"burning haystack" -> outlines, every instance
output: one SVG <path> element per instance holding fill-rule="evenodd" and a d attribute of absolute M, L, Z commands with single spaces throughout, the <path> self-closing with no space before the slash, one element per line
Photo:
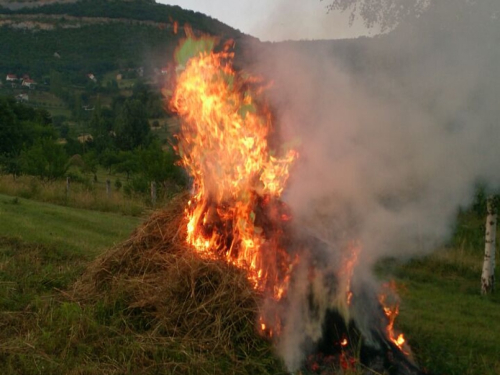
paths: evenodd
<path fill-rule="evenodd" d="M 177 149 L 181 162 L 193 180 L 193 188 L 189 197 L 178 198 L 169 209 L 153 215 L 126 243 L 100 258 L 76 286 L 76 294 L 111 304 L 110 296 L 122 295 L 131 320 L 149 334 L 177 338 L 196 347 L 197 352 L 210 351 L 226 353 L 237 362 L 248 353 L 258 351 L 263 339 L 273 342 L 290 372 L 331 374 L 376 372 L 394 375 L 416 375 L 421 373 L 408 357 L 409 350 L 402 335 L 396 334 L 393 328 L 398 306 L 388 303 L 386 295 L 353 277 L 362 246 L 353 240 L 331 242 L 313 235 L 296 223 L 282 196 L 298 153 L 280 139 L 272 115 L 262 95 L 266 87 L 262 80 L 235 70 L 232 65 L 233 54 L 230 43 L 217 50 L 214 38 L 195 35 L 187 28 L 187 38 L 177 51 L 176 85 L 169 104 L 181 120 Z M 261 368 L 250 373 L 262 373 L 269 370 L 264 363 Z"/>

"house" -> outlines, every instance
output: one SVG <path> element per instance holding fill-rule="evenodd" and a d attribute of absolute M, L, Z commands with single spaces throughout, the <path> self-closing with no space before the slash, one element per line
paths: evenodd
<path fill-rule="evenodd" d="M 16 82 L 18 79 L 16 75 L 12 74 L 7 74 L 6 79 L 7 82 Z"/>
<path fill-rule="evenodd" d="M 86 133 L 86 134 L 84 133 L 77 137 L 77 138 L 80 143 L 84 143 L 93 141 L 93 136 L 90 134 Z"/>
<path fill-rule="evenodd" d="M 22 82 L 22 86 L 27 87 L 30 89 L 35 89 L 36 87 L 36 82 L 31 79 L 24 79 Z"/>
<path fill-rule="evenodd" d="M 29 97 L 28 94 L 22 93 L 20 94 L 15 97 L 17 102 L 27 102 L 29 101 Z"/>
<path fill-rule="evenodd" d="M 86 75 L 88 76 L 87 77 L 94 82 L 97 82 L 97 80 L 95 76 L 93 75 L 95 74 L 90 73 Z"/>
<path fill-rule="evenodd" d="M 161 68 L 161 73 L 162 75 L 166 75 L 169 74 L 169 69 L 168 67 L 165 67 Z"/>

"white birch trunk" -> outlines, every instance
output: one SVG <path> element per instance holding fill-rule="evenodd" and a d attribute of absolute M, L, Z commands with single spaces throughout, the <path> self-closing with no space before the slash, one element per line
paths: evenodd
<path fill-rule="evenodd" d="M 495 254 L 496 232 L 497 214 L 494 206 L 493 197 L 489 197 L 487 201 L 487 213 L 485 237 L 485 251 L 481 281 L 481 294 L 487 294 L 493 292 L 495 278 L 494 274 L 495 266 Z"/>

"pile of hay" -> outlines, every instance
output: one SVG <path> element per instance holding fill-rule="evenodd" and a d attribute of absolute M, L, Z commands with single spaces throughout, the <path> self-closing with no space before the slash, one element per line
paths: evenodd
<path fill-rule="evenodd" d="M 258 335 L 256 325 L 258 295 L 252 289 L 244 273 L 223 262 L 203 259 L 185 244 L 185 226 L 184 212 L 187 196 L 183 195 L 173 200 L 166 209 L 156 212 L 132 234 L 128 240 L 112 249 L 93 262 L 74 286 L 72 298 L 85 306 L 92 306 L 100 322 L 115 321 L 118 316 L 121 322 L 119 329 L 122 333 L 132 334 L 137 345 L 137 361 L 141 362 L 141 373 L 168 373 L 172 371 L 183 373 L 280 373 L 281 366 L 278 360 L 273 356 L 270 343 Z"/>

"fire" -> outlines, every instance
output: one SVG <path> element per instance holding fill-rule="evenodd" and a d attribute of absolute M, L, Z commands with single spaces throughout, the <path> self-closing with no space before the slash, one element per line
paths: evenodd
<path fill-rule="evenodd" d="M 392 342 L 405 354 L 409 354 L 406 350 L 405 345 L 406 341 L 403 334 L 396 335 L 394 331 L 394 323 L 396 318 L 399 314 L 399 301 L 395 301 L 391 303 L 388 301 L 390 295 L 394 296 L 395 294 L 396 286 L 394 280 L 389 283 L 383 285 L 388 291 L 387 293 L 383 293 L 379 295 L 379 301 L 383 308 L 385 314 L 388 319 L 388 324 L 386 328 L 386 332 L 388 339 Z"/>
<path fill-rule="evenodd" d="M 193 179 L 194 195 L 186 211 L 187 219 L 187 240 L 201 255 L 213 258 L 222 257 L 234 265 L 247 271 L 250 279 L 256 289 L 270 294 L 276 299 L 282 298 L 286 293 L 289 277 L 294 261 L 280 246 L 283 234 L 282 226 L 291 218 L 286 207 L 278 199 L 285 188 L 291 166 L 298 155 L 294 150 L 285 151 L 273 150 L 270 144 L 273 134 L 272 116 L 262 98 L 262 84 L 258 79 L 236 72 L 232 65 L 233 54 L 228 43 L 221 51 L 215 52 L 216 39 L 205 36 L 197 37 L 187 28 L 188 37 L 177 51 L 177 63 L 185 68 L 178 76 L 176 88 L 171 101 L 172 106 L 181 119 L 181 130 L 178 136 L 178 151 L 183 165 Z"/>
<path fill-rule="evenodd" d="M 182 164 L 191 177 L 193 186 L 192 197 L 186 208 L 187 235 L 186 240 L 201 256 L 213 259 L 222 259 L 245 271 L 253 287 L 274 303 L 281 301 L 286 297 L 292 273 L 300 260 L 298 256 L 286 252 L 286 233 L 290 233 L 292 216 L 287 206 L 280 199 L 289 178 L 290 170 L 298 156 L 296 151 L 273 148 L 277 141 L 273 123 L 273 117 L 264 100 L 265 84 L 259 79 L 235 70 L 233 66 L 232 41 L 217 49 L 217 39 L 206 36 L 195 36 L 193 30 L 186 28 L 187 37 L 176 52 L 177 68 L 176 86 L 170 102 L 171 107 L 179 116 L 181 122 L 177 148 Z M 339 284 L 336 297 L 341 312 L 347 323 L 353 297 L 352 280 L 361 250 L 360 245 L 353 241 L 345 250 L 337 274 Z M 399 312 L 399 304 L 389 305 L 386 293 L 378 297 L 388 320 L 386 335 L 401 351 L 406 344 L 403 335 L 395 336 L 394 322 Z M 283 321 L 272 313 L 256 321 L 256 329 L 269 337 L 280 337 Z M 338 358 L 343 369 L 354 368 L 356 362 L 351 355 L 347 337 L 340 340 L 341 354 Z"/>
<path fill-rule="evenodd" d="M 353 295 L 351 288 L 351 283 L 354 272 L 354 269 L 358 261 L 359 254 L 361 249 L 359 245 L 351 242 L 348 253 L 344 260 L 344 266 L 341 272 L 343 281 L 346 285 L 345 286 L 345 292 L 347 305 L 350 307 Z"/>

